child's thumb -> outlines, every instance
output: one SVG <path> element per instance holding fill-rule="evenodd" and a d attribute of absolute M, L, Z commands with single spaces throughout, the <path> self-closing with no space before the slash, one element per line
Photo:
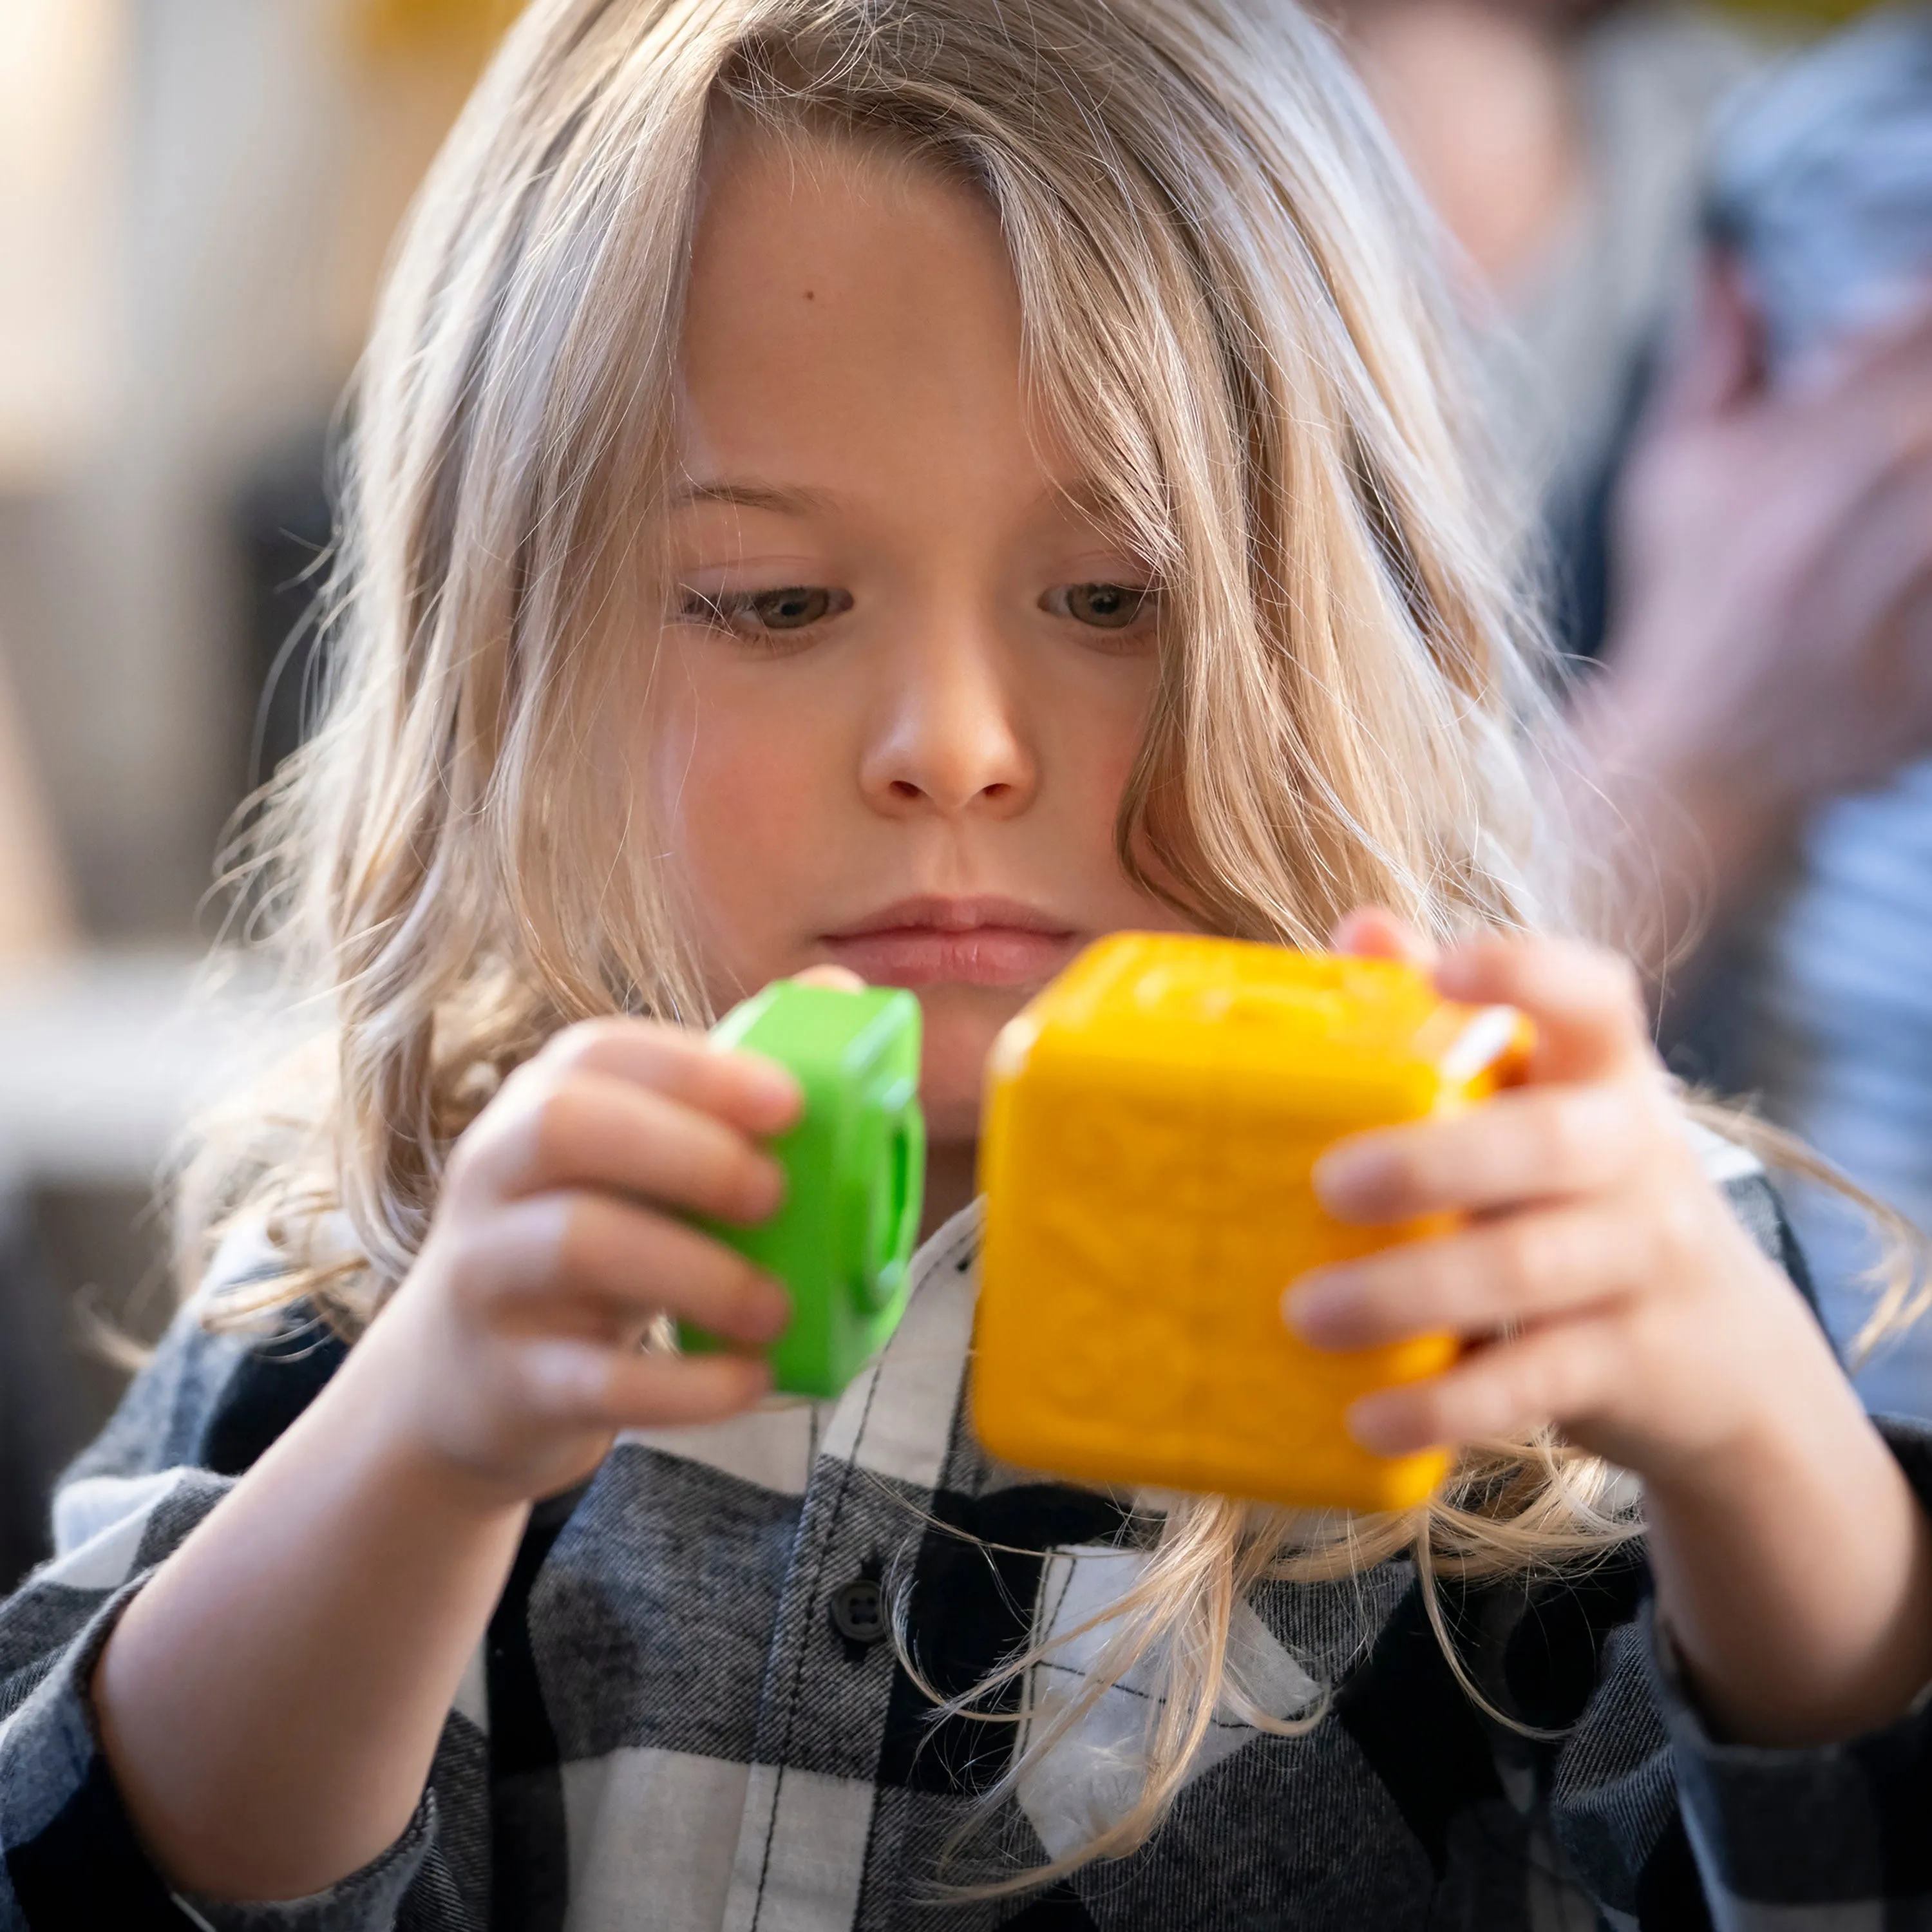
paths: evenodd
<path fill-rule="evenodd" d="M 808 967 L 793 976 L 798 983 L 838 991 L 856 993 L 866 990 L 866 983 L 860 975 L 842 966 L 826 963 Z"/>

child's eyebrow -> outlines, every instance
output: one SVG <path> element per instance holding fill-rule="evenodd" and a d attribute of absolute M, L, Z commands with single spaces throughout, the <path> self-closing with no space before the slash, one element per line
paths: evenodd
<path fill-rule="evenodd" d="M 844 506 L 838 495 L 810 485 L 783 485 L 748 478 L 686 479 L 671 490 L 668 508 L 672 513 L 714 503 L 798 518 L 836 515 Z M 1091 479 L 1049 484 L 1029 506 L 1029 514 L 1054 510 L 1070 511 L 1104 540 L 1120 542 L 1118 515 L 1111 494 Z"/>
<path fill-rule="evenodd" d="M 748 481 L 723 479 L 706 482 L 688 481 L 673 492 L 670 506 L 674 510 L 709 503 L 724 503 L 738 507 L 799 516 L 826 512 L 836 507 L 836 500 L 828 494 L 808 486 L 776 486 Z"/>

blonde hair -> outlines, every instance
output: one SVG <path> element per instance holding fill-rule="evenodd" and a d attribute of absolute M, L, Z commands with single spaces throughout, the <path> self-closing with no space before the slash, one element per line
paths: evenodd
<path fill-rule="evenodd" d="M 622 753 L 598 734 L 628 710 L 650 543 L 670 463 L 668 406 L 700 172 L 721 116 L 780 137 L 862 140 L 974 183 L 998 212 L 1018 287 L 1032 392 L 1161 578 L 1166 641 L 1153 720 L 1119 814 L 1120 862 L 1214 931 L 1312 946 L 1354 905 L 1385 904 L 1439 939 L 1483 928 L 1574 928 L 1575 861 L 1535 762 L 1550 733 L 1544 652 L 1516 574 L 1511 523 L 1462 413 L 1469 391 L 1428 223 L 1324 31 L 1277 0 L 538 0 L 512 32 L 438 160 L 407 226 L 356 392 L 344 524 L 328 608 L 328 685 L 320 729 L 272 786 L 239 870 L 256 939 L 319 1022 L 312 1052 L 209 1132 L 182 1194 L 187 1273 L 199 1274 L 212 1232 L 236 1215 L 266 1216 L 290 1263 L 279 1280 L 230 1293 L 217 1317 L 236 1320 L 302 1297 L 352 1331 L 406 1272 L 424 1236 L 448 1149 L 506 1072 L 566 1022 L 614 1010 L 703 1020 L 703 990 L 644 826 L 606 788 Z M 1472 1454 L 1448 1496 L 1407 1516 L 1310 1527 L 1216 1498 L 1174 1504 L 1144 1582 L 1124 1601 L 1096 1686 L 1157 1650 L 1165 1680 L 1142 1799 L 1080 1856 L 1130 1850 L 1162 1817 L 1222 1694 L 1230 1605 L 1263 1576 L 1342 1574 L 1403 1551 L 1482 1576 L 1588 1558 L 1634 1532 L 1595 1460 L 1544 1441 Z M 346 1253 L 315 1237 L 326 1214 L 352 1232 Z M 1047 1725 L 1029 1755 L 1049 1749 L 1078 1709 Z"/>

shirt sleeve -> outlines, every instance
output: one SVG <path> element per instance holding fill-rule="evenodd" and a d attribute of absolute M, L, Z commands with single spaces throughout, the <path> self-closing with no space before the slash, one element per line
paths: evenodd
<path fill-rule="evenodd" d="M 1687 1694 L 1648 1601 L 1628 1622 L 1598 1630 L 1598 1672 L 1586 1708 L 1552 1748 L 1548 1790 L 1551 1832 L 1568 1874 L 1618 1932 L 1709 1924 L 1724 1932 L 1823 1932 L 1830 1927 L 1908 1922 L 1901 1912 L 1926 1910 L 1932 1889 L 1932 1686 L 1891 1725 L 1838 1744 L 1777 1750 L 1714 1742 Z M 1922 1502 L 1932 1507 L 1932 1433 L 1920 1425 L 1882 1419 L 1880 1424 Z"/>
<path fill-rule="evenodd" d="M 327 1332 L 292 1327 L 245 1338 L 206 1330 L 199 1297 L 181 1312 L 103 1434 L 64 1477 L 53 1504 L 56 1554 L 0 1606 L 0 1932 L 205 1928 L 225 1932 L 388 1932 L 406 1900 L 412 1932 L 466 1932 L 487 1924 L 487 1856 L 460 1870 L 448 1845 L 487 1844 L 487 1751 L 481 1710 L 451 1714 L 423 1802 L 401 1838 L 370 1865 L 314 1898 L 244 1906 L 184 1898 L 172 1892 L 145 1853 L 100 1751 L 89 1691 L 94 1667 L 117 1619 L 140 1588 L 328 1380 L 344 1350 Z"/>
<path fill-rule="evenodd" d="M 1714 1743 L 1688 1700 L 1656 1627 L 1640 1545 L 1543 1597 L 1514 1628 L 1504 1668 L 1504 1705 L 1545 1736 L 1529 1750 L 1561 1879 L 1581 1892 L 1614 1932 L 1645 1932 L 1710 1923 L 1723 1932 L 1809 1932 L 1843 1924 L 1892 1922 L 1888 1908 L 1932 1900 L 1932 1732 L 1931 1691 L 1895 1724 L 1867 1737 L 1816 1750 L 1775 1750 Z M 1816 1313 L 1810 1280 L 1775 1190 L 1756 1160 L 1706 1134 L 1699 1141 L 1708 1170 L 1746 1228 Z M 1919 1424 L 1880 1418 L 1880 1426 L 1923 1503 L 1932 1508 L 1932 1433 Z"/>
<path fill-rule="evenodd" d="M 1893 1724 L 1840 1743 L 1808 1749 L 1774 1749 L 1714 1742 L 1682 1684 L 1670 1645 L 1652 1622 L 1646 1658 L 1667 1729 L 1687 1834 L 1716 1925 L 1750 1932 L 1760 1928 L 1905 1922 L 1902 1907 L 1932 1911 L 1932 1684 Z M 1932 1433 L 1922 1425 L 1881 1418 L 1880 1424 L 1924 1508 L 1932 1508 Z"/>

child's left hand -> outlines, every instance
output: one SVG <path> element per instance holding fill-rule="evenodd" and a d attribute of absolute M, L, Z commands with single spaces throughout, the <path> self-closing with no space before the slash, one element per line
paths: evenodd
<path fill-rule="evenodd" d="M 1380 1453 L 1526 1436 L 1545 1425 L 1643 1478 L 1646 1532 L 1661 1614 L 1709 1715 L 1734 1737 L 1762 1744 L 1800 1744 L 1844 1736 L 1899 1714 L 1932 1676 L 1932 1526 L 1794 1286 L 1754 1243 L 1703 1169 L 1649 1034 L 1634 972 L 1612 955 L 1550 939 L 1492 938 L 1456 948 L 1434 966 L 1439 990 L 1462 1002 L 1516 1006 L 1537 1028 L 1526 1082 L 1460 1115 L 1351 1136 L 1322 1157 L 1315 1186 L 1331 1213 L 1358 1224 L 1393 1224 L 1443 1211 L 1468 1215 L 1464 1228 L 1305 1276 L 1285 1297 L 1286 1318 L 1310 1342 L 1341 1350 L 1449 1330 L 1469 1346 L 1442 1374 L 1359 1400 L 1348 1418 L 1358 1438 Z M 1365 910 L 1343 922 L 1335 941 L 1342 950 L 1431 962 L 1423 943 L 1387 914 Z"/>
<path fill-rule="evenodd" d="M 1357 1348 L 1446 1330 L 1472 1345 L 1456 1367 L 1427 1381 L 1378 1393 L 1355 1405 L 1350 1426 L 1364 1444 L 1383 1454 L 1520 1436 L 1552 1422 L 1571 1441 L 1645 1475 L 1663 1478 L 1694 1459 L 1742 1452 L 1809 1393 L 1843 1381 L 1820 1328 L 1787 1278 L 1761 1252 L 1706 1174 L 1649 1034 L 1634 973 L 1614 956 L 1555 940 L 1495 938 L 1459 947 L 1435 966 L 1439 990 L 1471 1005 L 1513 1005 L 1531 1017 L 1537 1035 L 1525 1082 L 1458 1116 L 1351 1136 L 1317 1163 L 1315 1186 L 1329 1211 L 1348 1222 L 1384 1225 L 1450 1211 L 1472 1217 L 1464 1229 L 1308 1275 L 1289 1291 L 1288 1317 L 1304 1339 L 1328 1348 Z M 1429 959 L 1420 941 L 1385 914 L 1357 914 L 1337 932 L 1341 949 Z"/>

